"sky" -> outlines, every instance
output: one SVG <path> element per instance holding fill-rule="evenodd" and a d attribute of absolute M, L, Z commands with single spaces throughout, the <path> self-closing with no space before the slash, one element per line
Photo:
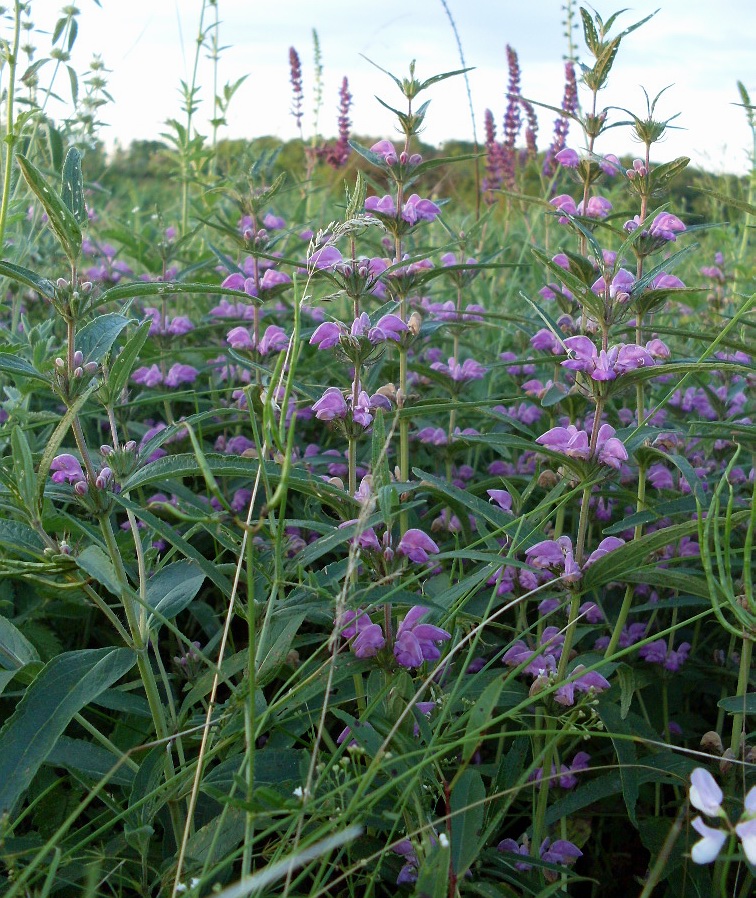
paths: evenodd
<path fill-rule="evenodd" d="M 561 0 L 364 0 L 218 0 L 219 86 L 247 76 L 229 105 L 228 126 L 220 130 L 219 137 L 254 137 L 269 134 L 286 140 L 297 136 L 291 105 L 288 60 L 289 46 L 295 46 L 302 60 L 305 96 L 304 137 L 313 133 L 314 80 L 313 29 L 318 31 L 324 71 L 323 102 L 317 130 L 328 136 L 335 134 L 339 86 L 346 75 L 353 95 L 353 133 L 392 138 L 396 135 L 393 117 L 376 101 L 376 96 L 401 109 L 402 98 L 392 81 L 367 59 L 401 77 L 413 58 L 419 78 L 461 68 L 459 49 L 445 6 L 454 19 L 467 66 L 472 66 L 468 81 L 478 138 L 482 140 L 484 111 L 491 109 L 500 132 L 506 105 L 507 78 L 506 45 L 518 52 L 524 97 L 553 106 L 561 105 L 567 48 Z M 651 157 L 660 163 L 684 154 L 711 172 L 748 172 L 753 142 L 736 86 L 740 79 L 756 103 L 756 55 L 752 52 L 756 25 L 756 4 L 751 0 L 624 0 L 633 4 L 617 21 L 622 29 L 659 10 L 651 21 L 624 39 L 606 89 L 599 94 L 600 106 L 621 108 L 609 112 L 611 122 L 626 120 L 625 108 L 643 118 L 647 109 L 643 87 L 652 99 L 664 88 L 655 116 L 664 120 L 680 113 Z M 79 0 L 79 31 L 71 62 L 78 72 L 85 71 L 94 53 L 100 53 L 108 71 L 108 90 L 115 101 L 102 108 L 101 119 L 109 125 L 100 133 L 107 145 L 139 139 L 158 139 L 168 118 L 187 119 L 181 108 L 180 82 L 191 80 L 203 0 L 100 0 Z M 435 146 L 447 139 L 473 139 L 473 126 L 465 79 L 457 77 L 433 85 L 424 96 L 431 100 L 422 140 Z M 199 133 L 209 134 L 213 108 L 213 66 L 203 49 L 198 66 L 199 108 L 194 121 Z M 31 0 L 39 58 L 47 54 L 61 0 Z M 596 151 L 621 155 L 638 151 L 626 128 L 618 127 L 602 135 Z M 539 109 L 541 149 L 549 144 L 555 112 Z M 596 0 L 594 5 L 605 20 L 622 5 Z M 206 2 L 205 26 L 212 35 L 216 9 Z M 574 37 L 582 60 L 589 61 L 579 31 Z M 581 150 L 580 137 L 573 132 L 567 144 Z M 68 93 L 65 81 L 55 85 L 62 97 Z M 48 64 L 40 73 L 42 85 L 52 68 Z M 49 112 L 60 115 L 64 109 L 52 105 Z"/>

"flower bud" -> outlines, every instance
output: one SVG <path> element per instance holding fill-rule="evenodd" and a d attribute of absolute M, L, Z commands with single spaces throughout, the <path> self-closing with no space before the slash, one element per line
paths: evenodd
<path fill-rule="evenodd" d="M 137 448 L 137 444 L 135 440 L 130 440 L 125 443 L 124 447 L 123 447 L 125 451 L 130 453 L 135 451 Z"/>
<path fill-rule="evenodd" d="M 73 377 L 77 378 L 81 378 L 82 377 L 84 373 L 84 369 L 83 368 L 79 366 L 74 369 L 73 373 Z"/>
<path fill-rule="evenodd" d="M 93 287 L 92 282 L 86 281 L 80 284 L 80 292 L 85 295 L 88 295 L 91 291 Z"/>
<path fill-rule="evenodd" d="M 100 453 L 105 457 L 109 456 L 114 450 L 111 446 L 107 444 L 103 444 L 100 448 Z"/>
<path fill-rule="evenodd" d="M 416 153 L 409 156 L 409 165 L 414 166 L 419 165 L 422 161 L 422 156 Z"/>
<path fill-rule="evenodd" d="M 67 289 L 69 285 L 67 281 L 63 278 L 58 278 L 56 282 L 57 288 L 61 290 Z"/>
<path fill-rule="evenodd" d="M 419 334 L 422 324 L 422 318 L 418 311 L 413 311 L 410 316 L 407 325 L 409 331 L 415 338 Z"/>
<path fill-rule="evenodd" d="M 557 484 L 558 480 L 557 475 L 552 470 L 543 470 L 538 479 L 538 486 L 544 489 L 551 489 Z"/>
<path fill-rule="evenodd" d="M 731 748 L 728 748 L 723 752 L 719 767 L 721 775 L 724 776 L 729 772 L 732 767 L 732 763 L 735 758 L 734 753 Z"/>
<path fill-rule="evenodd" d="M 95 375 L 98 369 L 98 364 L 93 361 L 85 363 L 83 367 L 85 372 L 89 375 Z"/>
<path fill-rule="evenodd" d="M 399 161 L 402 165 L 406 165 L 409 161 L 409 157 L 407 153 L 403 151 L 402 151 L 399 156 Z"/>
<path fill-rule="evenodd" d="M 55 359 L 55 366 L 60 369 L 65 369 L 66 367 L 66 362 L 61 358 L 59 357 Z"/>
<path fill-rule="evenodd" d="M 703 751 L 713 754 L 722 755 L 723 753 L 723 744 L 720 735 L 715 731 L 707 731 L 701 739 L 700 746 Z"/>
<path fill-rule="evenodd" d="M 78 495 L 83 496 L 87 494 L 89 488 L 87 482 L 83 480 L 74 483 L 74 490 Z"/>
<path fill-rule="evenodd" d="M 336 487 L 341 490 L 345 489 L 343 481 L 340 477 L 333 476 L 335 477 L 329 477 L 327 482 L 331 485 Z"/>

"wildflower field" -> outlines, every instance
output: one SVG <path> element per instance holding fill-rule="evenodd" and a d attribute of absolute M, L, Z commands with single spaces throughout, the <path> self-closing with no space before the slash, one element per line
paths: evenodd
<path fill-rule="evenodd" d="M 80 26 L 75 6 L 51 24 L 52 54 L 36 60 L 28 48 L 34 4 L 13 0 L 0 22 L 0 178 L 0 893 L 6 898 L 192 896 L 574 898 L 749 898 L 756 873 L 756 737 L 754 547 L 755 178 L 715 178 L 665 154 L 656 96 L 634 113 L 612 108 L 612 84 L 629 33 L 655 24 L 565 4 L 579 36 L 572 59 L 554 64 L 565 91 L 550 134 L 539 133 L 538 98 L 522 96 L 516 48 L 502 54 L 502 109 L 485 113 L 485 138 L 441 151 L 420 143 L 450 78 L 466 78 L 465 62 L 437 74 L 408 59 L 404 73 L 375 72 L 376 93 L 396 118 L 393 134 L 351 135 L 349 82 L 341 83 L 337 138 L 304 132 L 304 109 L 323 72 L 304 73 L 297 48 L 281 55 L 300 140 L 224 143 L 217 135 L 238 83 L 219 92 L 210 131 L 197 120 L 201 85 L 190 82 L 162 141 L 105 156 L 98 131 L 108 80 L 101 60 L 79 78 L 67 62 Z M 73 114 L 54 122 L 46 100 L 76 78 Z M 637 137 L 636 159 L 611 152 L 616 125 Z M 742 110 L 756 140 L 756 109 L 740 84 Z M 215 34 L 208 26 L 196 50 L 205 53 Z"/>

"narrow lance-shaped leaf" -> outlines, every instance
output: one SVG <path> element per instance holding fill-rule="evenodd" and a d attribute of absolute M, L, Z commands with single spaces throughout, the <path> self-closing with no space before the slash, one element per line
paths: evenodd
<path fill-rule="evenodd" d="M 21 153 L 16 156 L 22 173 L 30 188 L 42 204 L 48 216 L 48 223 L 62 247 L 71 264 L 75 263 L 81 253 L 82 235 L 78 222 L 61 197 L 49 186 L 41 172 Z"/>
<path fill-rule="evenodd" d="M 0 813 L 11 812 L 41 765 L 48 756 L 74 715 L 131 669 L 136 660 L 135 654 L 127 648 L 105 648 L 68 652 L 56 657 L 45 666 L 29 687 L 13 713 L 0 731 Z"/>
<path fill-rule="evenodd" d="M 73 147 L 68 150 L 63 168 L 61 190 L 61 196 L 64 203 L 78 223 L 81 224 L 87 220 L 87 212 L 85 208 L 81 155 L 77 149 Z"/>

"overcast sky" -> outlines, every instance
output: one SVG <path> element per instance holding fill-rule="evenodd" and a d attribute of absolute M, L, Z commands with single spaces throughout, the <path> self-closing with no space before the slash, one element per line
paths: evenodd
<path fill-rule="evenodd" d="M 248 76 L 232 102 L 225 136 L 250 137 L 271 134 L 286 139 L 296 136 L 290 105 L 288 50 L 293 44 L 302 59 L 305 90 L 305 135 L 312 127 L 313 53 L 312 29 L 318 29 L 324 68 L 324 99 L 319 128 L 325 134 L 335 133 L 339 84 L 346 74 L 354 97 L 353 130 L 357 133 L 393 137 L 393 117 L 376 102 L 375 95 L 399 107 L 402 99 L 392 82 L 363 58 L 363 54 L 401 77 L 414 57 L 420 78 L 461 67 L 456 42 L 442 0 L 266 0 L 218 0 L 220 19 L 220 84 Z M 756 100 L 756 2 L 752 0 L 625 0 L 633 5 L 618 21 L 623 28 L 660 9 L 652 21 L 625 38 L 607 88 L 600 94 L 601 105 L 624 107 L 642 116 L 646 107 L 641 85 L 653 96 L 670 84 L 656 110 L 662 119 L 680 113 L 674 123 L 685 130 L 672 131 L 654 155 L 659 162 L 684 154 L 711 171 L 747 171 L 751 138 L 735 85 L 740 79 Z M 191 78 L 202 0 L 101 0 L 102 9 L 92 0 L 79 0 L 80 24 L 73 65 L 82 72 L 94 52 L 100 52 L 109 70 L 109 90 L 115 102 L 102 109 L 105 142 L 158 138 L 167 118 L 182 118 L 178 83 Z M 505 109 L 507 83 L 506 44 L 519 53 L 524 96 L 558 107 L 563 92 L 563 57 L 567 50 L 560 0 L 446 0 L 458 29 L 467 65 L 476 67 L 468 76 L 479 138 L 486 107 L 493 111 L 499 130 Z M 472 139 L 472 126 L 464 79 L 456 78 L 434 85 L 425 96 L 432 100 L 423 139 L 432 145 L 449 138 Z M 212 67 L 204 51 L 200 63 L 201 104 L 195 121 L 200 133 L 209 133 L 212 114 Z M 52 31 L 62 0 L 32 0 L 33 20 L 39 29 Z M 627 129 L 614 129 L 603 135 L 597 150 L 619 154 L 633 151 Z M 540 111 L 542 149 L 549 143 L 554 112 Z M 623 4 L 594 3 L 605 19 Z M 40 57 L 49 45 L 49 36 L 37 36 Z M 204 20 L 207 27 L 215 20 L 212 7 Z M 581 148 L 575 134 L 569 144 Z M 578 45 L 587 60 L 579 33 Z"/>

